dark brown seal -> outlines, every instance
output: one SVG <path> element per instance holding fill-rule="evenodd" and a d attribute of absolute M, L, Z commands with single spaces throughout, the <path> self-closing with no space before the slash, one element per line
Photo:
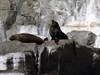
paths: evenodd
<path fill-rule="evenodd" d="M 22 34 L 17 34 L 13 35 L 9 38 L 11 41 L 16 40 L 20 41 L 24 43 L 33 43 L 42 44 L 44 41 L 40 38 L 34 35 L 26 33 L 20 33 Z"/>
<path fill-rule="evenodd" d="M 50 28 L 49 32 L 51 36 L 52 40 L 54 40 L 59 39 L 57 40 L 62 39 L 68 39 L 67 35 L 61 31 L 60 27 L 58 23 L 56 21 L 52 20 L 52 24 Z"/>
<path fill-rule="evenodd" d="M 60 28 L 59 24 L 54 20 L 52 20 L 52 24 L 49 31 L 50 35 L 52 39 L 50 40 L 55 40 L 55 43 L 58 44 L 59 40 L 62 39 L 68 39 L 68 37 L 65 33 L 64 34 Z M 75 41 L 73 41 L 73 52 L 76 56 L 76 52 Z"/>

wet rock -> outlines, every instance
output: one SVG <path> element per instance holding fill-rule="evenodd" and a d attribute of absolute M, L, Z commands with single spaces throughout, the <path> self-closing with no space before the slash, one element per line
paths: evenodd
<path fill-rule="evenodd" d="M 7 69 L 11 71 L 13 70 L 13 57 L 9 58 L 8 58 L 6 63 L 7 65 Z"/>
<path fill-rule="evenodd" d="M 35 53 L 31 51 L 27 51 L 26 53 L 25 51 L 25 75 L 36 75 L 37 73 L 37 67 L 36 62 L 36 58 L 34 54 Z"/>
<path fill-rule="evenodd" d="M 49 66 L 49 54 L 47 49 L 45 47 L 42 53 L 41 52 L 40 61 L 40 73 L 42 74 L 48 72 Z"/>
<path fill-rule="evenodd" d="M 80 45 L 87 46 L 94 46 L 96 39 L 96 35 L 93 33 L 89 31 L 72 31 L 68 33 L 67 32 L 68 37 L 79 43 Z"/>
<path fill-rule="evenodd" d="M 58 44 L 55 43 L 55 41 L 48 41 L 44 43 L 41 45 L 37 45 L 33 43 L 32 44 L 26 43 L 22 43 L 15 41 L 11 42 L 7 42 L 0 44 L 0 46 L 5 47 L 5 53 L 8 54 L 6 53 L 13 52 L 21 52 L 25 53 L 25 57 L 24 70 L 26 75 L 59 75 L 57 74 L 62 75 L 98 75 L 100 74 L 99 70 L 100 66 L 99 68 L 100 62 L 99 57 L 100 53 L 100 49 L 93 48 L 88 46 L 81 46 L 83 45 L 76 46 L 73 42 L 73 40 L 59 40 Z M 99 61 L 97 61 L 97 57 L 95 60 L 94 57 L 94 53 L 98 54 L 98 59 Z M 75 54 L 73 49 L 75 48 L 76 54 Z M 15 44 L 17 46 L 14 46 Z M 74 44 L 75 46 L 75 47 L 73 46 Z M 4 49 L 0 47 L 2 49 L 0 50 Z M 6 51 L 7 50 L 8 48 L 8 51 Z M 14 61 L 13 64 L 15 63 Z M 12 44 L 13 46 L 11 46 Z M 2 50 L 1 52 L 2 54 Z"/>
<path fill-rule="evenodd" d="M 52 42 L 53 46 L 52 44 L 50 48 L 51 41 L 49 44 L 48 43 L 41 54 L 41 62 L 43 62 L 39 65 L 41 66 L 40 69 L 42 69 L 40 73 L 40 75 L 48 75 L 52 74 L 52 72 L 56 75 L 56 74 L 63 75 L 97 75 L 95 74 L 96 72 L 93 63 L 94 59 L 93 61 L 93 55 L 95 52 L 95 47 L 94 49 L 89 47 L 79 45 L 81 46 L 77 47 L 76 48 L 76 55 L 74 54 L 73 49 L 73 43 L 72 41 L 68 41 L 67 39 L 66 43 L 63 39 L 63 41 L 60 40 L 59 44 L 57 44 L 61 46 L 58 46 Z M 54 46 L 56 47 L 58 48 L 54 48 Z M 98 69 L 96 66 L 95 67 Z M 98 73 L 98 70 L 97 71 Z"/>
<path fill-rule="evenodd" d="M 58 75 L 58 72 L 56 71 L 52 71 L 52 72 L 44 74 L 40 74 L 43 75 Z"/>

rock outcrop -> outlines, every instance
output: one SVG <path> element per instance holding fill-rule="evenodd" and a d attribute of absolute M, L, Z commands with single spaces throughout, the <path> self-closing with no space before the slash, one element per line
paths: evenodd
<path fill-rule="evenodd" d="M 100 61 L 100 49 L 93 48 L 88 46 L 84 46 L 76 44 L 76 45 L 74 44 L 73 43 L 73 40 L 60 40 L 57 45 L 54 41 L 48 41 L 40 45 L 36 45 L 35 43 L 23 43 L 15 41 L 9 42 L 5 42 L 0 44 L 0 53 L 4 55 L 5 57 L 5 54 L 12 53 L 14 55 L 19 52 L 20 53 L 24 53 L 23 59 L 24 59 L 22 63 L 24 64 L 24 71 L 25 75 L 59 75 L 57 74 L 62 75 L 98 75 L 100 74 L 99 69 L 100 69 L 99 65 Z M 9 64 L 11 65 L 15 63 L 13 59 L 14 59 L 12 55 L 12 59 L 10 56 L 10 58 L 6 60 L 8 68 L 14 68 L 14 65 L 10 67 L 9 67 L 8 63 Z M 94 52 L 98 56 L 95 60 L 94 58 Z M 19 72 L 17 68 L 16 70 Z M 6 58 L 8 58 L 7 55 Z M 75 47 L 73 46 L 74 45 L 75 45 Z M 76 55 L 75 53 L 76 51 Z"/>
<path fill-rule="evenodd" d="M 95 43 L 96 39 L 96 35 L 90 31 L 74 31 L 76 30 L 72 31 L 68 33 L 67 34 L 70 39 L 72 39 L 81 45 L 86 46 L 92 46 L 93 47 Z"/>

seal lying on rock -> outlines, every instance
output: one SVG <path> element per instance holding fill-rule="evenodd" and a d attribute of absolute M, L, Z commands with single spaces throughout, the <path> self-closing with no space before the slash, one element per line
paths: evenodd
<path fill-rule="evenodd" d="M 59 39 L 57 40 L 62 39 L 68 39 L 68 36 L 64 33 L 62 32 L 59 25 L 56 21 L 52 20 L 52 24 L 49 31 L 50 35 L 53 41 L 54 40 Z"/>
<path fill-rule="evenodd" d="M 31 34 L 25 33 L 20 33 L 22 34 L 17 34 L 13 35 L 8 39 L 12 41 L 15 40 L 17 40 L 22 42 L 25 43 L 31 43 L 42 44 L 44 42 L 41 38 Z"/>

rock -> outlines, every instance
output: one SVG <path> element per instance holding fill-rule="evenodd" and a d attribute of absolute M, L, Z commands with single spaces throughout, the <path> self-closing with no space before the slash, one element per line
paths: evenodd
<path fill-rule="evenodd" d="M 48 41 L 46 42 L 41 45 L 37 45 L 33 43 L 29 44 L 30 43 L 22 43 L 17 41 L 9 42 L 11 41 L 7 42 L 4 42 L 0 44 L 0 53 L 3 54 L 20 52 L 25 53 L 25 61 L 24 66 L 25 74 L 28 75 L 38 75 L 36 74 L 43 75 L 59 75 L 57 74 L 62 75 L 97 75 L 95 74 L 99 75 L 100 74 L 99 70 L 100 60 L 100 49 L 98 49 L 86 46 L 79 45 L 79 47 L 73 46 L 74 45 L 73 40 L 59 40 L 58 44 L 57 44 L 53 41 Z M 99 60 L 98 62 L 96 57 L 96 61 L 93 57 L 94 53 L 98 54 L 98 58 Z M 75 47 L 76 54 L 74 54 L 74 50 L 73 50 Z M 15 63 L 17 62 L 13 62 L 13 64 Z M 4 52 L 1 51 L 3 50 Z M 15 60 L 17 60 L 16 58 Z"/>
<path fill-rule="evenodd" d="M 29 43 L 31 44 L 27 43 L 22 43 L 18 41 L 6 41 L 8 42 L 4 42 L 0 43 L 0 49 L 1 47 L 0 54 L 2 55 L 10 53 L 23 52 L 31 50 L 35 52 L 36 49 L 33 48 L 36 48 L 37 45 L 34 43 Z"/>
<path fill-rule="evenodd" d="M 6 63 L 7 65 L 7 69 L 9 70 L 13 70 L 13 57 L 9 58 L 8 58 Z"/>
<path fill-rule="evenodd" d="M 78 49 L 76 46 L 76 55 L 74 54 L 73 49 L 73 43 L 72 41 L 68 41 L 68 39 L 65 43 L 64 39 L 62 42 L 60 39 L 59 45 L 61 46 L 57 46 L 56 44 L 53 44 L 53 42 L 49 42 L 49 45 L 47 42 L 44 48 L 42 53 L 41 54 L 40 74 L 44 75 L 48 75 L 53 74 L 50 72 L 52 72 L 56 75 L 57 73 L 61 75 L 91 75 L 91 74 L 95 75 L 95 71 L 93 65 L 94 67 L 93 62 L 93 55 L 95 51 L 91 48 L 83 46 L 80 45 Z M 55 48 L 56 47 L 58 48 Z M 98 73 L 98 70 L 97 71 Z"/>
<path fill-rule="evenodd" d="M 3 38 L 1 34 L 0 33 L 0 44 L 3 40 L 2 41 Z"/>
<path fill-rule="evenodd" d="M 37 73 L 37 67 L 36 62 L 36 58 L 34 54 L 34 52 L 30 51 L 26 51 L 25 54 L 25 75 L 36 75 Z"/>
<path fill-rule="evenodd" d="M 68 37 L 72 39 L 81 45 L 86 46 L 94 46 L 96 39 L 96 35 L 93 33 L 89 31 L 72 31 L 68 33 L 67 32 Z"/>
<path fill-rule="evenodd" d="M 2 38 L 3 38 L 2 41 L 5 41 L 4 37 L 5 38 L 9 37 L 9 35 L 10 35 L 17 31 L 16 26 L 19 25 L 32 25 L 38 27 L 39 25 L 39 18 L 40 12 L 38 11 L 39 9 L 38 5 L 39 7 L 39 2 L 37 0 L 33 1 L 35 0 L 7 0 L 3 1 L 0 1 L 0 20 L 3 24 L 2 23 L 3 28 L 2 32 L 1 30 Z M 10 29 L 13 28 L 14 30 L 14 32 L 11 32 L 11 33 L 7 35 L 5 31 L 9 30 Z M 0 29 L 2 29 L 1 27 L 0 25 Z"/>

